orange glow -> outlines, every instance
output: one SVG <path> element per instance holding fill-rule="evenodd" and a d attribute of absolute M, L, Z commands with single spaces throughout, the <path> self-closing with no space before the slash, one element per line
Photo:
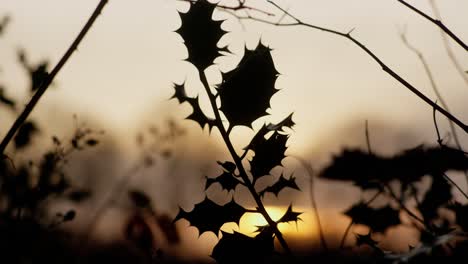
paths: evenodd
<path fill-rule="evenodd" d="M 283 223 L 279 224 L 279 229 L 285 236 L 303 239 L 314 239 L 316 232 L 316 227 L 315 222 L 310 213 L 305 211 L 304 209 L 293 207 L 293 210 L 299 212 L 304 212 L 299 217 L 301 220 L 296 223 Z M 239 231 L 249 236 L 254 236 L 258 233 L 256 231 L 258 226 L 265 226 L 267 223 L 263 216 L 259 213 L 246 213 L 241 219 L 239 227 L 233 223 L 228 223 L 224 225 L 222 229 L 227 232 L 232 232 L 232 230 Z M 281 207 L 271 206 L 269 207 L 265 207 L 270 216 L 275 221 L 279 220 L 283 216 L 287 209 L 287 207 Z"/>

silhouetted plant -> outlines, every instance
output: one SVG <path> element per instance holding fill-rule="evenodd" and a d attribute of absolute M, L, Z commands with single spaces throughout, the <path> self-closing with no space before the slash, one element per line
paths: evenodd
<path fill-rule="evenodd" d="M 181 208 L 175 219 L 176 221 L 182 218 L 186 219 L 202 233 L 212 232 L 218 235 L 223 224 L 229 222 L 239 223 L 241 217 L 247 212 L 257 212 L 262 214 L 268 224 L 258 228 L 258 234 L 253 238 L 238 232 L 230 233 L 222 231 L 222 236 L 211 255 L 217 262 L 228 263 L 238 263 L 243 260 L 260 260 L 273 254 L 274 250 L 274 239 L 277 238 L 285 251 L 291 253 L 288 246 L 277 226 L 280 222 L 298 222 L 300 213 L 293 210 L 291 205 L 278 221 L 273 221 L 266 211 L 262 198 L 268 192 L 276 195 L 285 188 L 299 189 L 295 182 L 295 178 L 281 175 L 272 185 L 258 191 L 256 184 L 259 179 L 269 175 L 272 169 L 280 165 L 285 156 L 287 137 L 286 128 L 291 128 L 294 124 L 291 114 L 277 124 L 265 124 L 259 129 L 245 148 L 242 155 L 237 154 L 230 138 L 230 133 L 235 126 L 251 127 L 253 122 L 267 114 L 270 98 L 278 91 L 275 87 L 275 82 L 278 75 L 269 48 L 260 42 L 254 50 L 246 49 L 237 67 L 230 71 L 221 73 L 222 82 L 214 88 L 209 86 L 204 70 L 220 55 L 228 52 L 226 47 L 220 48 L 216 45 L 225 32 L 221 27 L 222 21 L 213 20 L 212 15 L 217 5 L 204 0 L 191 3 L 189 11 L 181 14 L 182 25 L 176 32 L 181 35 L 188 50 L 188 61 L 196 67 L 214 113 L 215 119 L 209 118 L 200 107 L 198 97 L 191 97 L 186 94 L 185 83 L 175 85 L 175 93 L 173 97 L 181 103 L 187 102 L 192 106 L 193 112 L 187 118 L 195 121 L 203 128 L 207 126 L 210 132 L 214 127 L 218 129 L 232 157 L 232 161 L 217 161 L 224 171 L 217 178 L 207 178 L 205 190 L 217 182 L 224 190 L 236 192 L 239 187 L 247 188 L 258 206 L 254 209 L 248 209 L 240 205 L 233 199 L 224 205 L 220 205 L 212 201 L 207 197 L 188 213 Z M 249 162 L 250 173 L 245 169 L 246 155 L 250 152 L 255 154 Z M 224 122 L 229 122 L 226 129 Z"/>

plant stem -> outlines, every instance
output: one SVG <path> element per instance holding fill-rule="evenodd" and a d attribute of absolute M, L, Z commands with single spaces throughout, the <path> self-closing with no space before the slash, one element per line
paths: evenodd
<path fill-rule="evenodd" d="M 240 158 L 236 152 L 234 148 L 227 132 L 222 123 L 221 117 L 217 106 L 215 97 L 211 92 L 205 73 L 201 70 L 199 70 L 199 76 L 208 96 L 211 106 L 215 116 L 215 122 L 226 145 L 239 171 L 240 176 L 244 182 L 247 188 L 256 202 L 258 212 L 262 214 L 269 226 L 273 228 L 274 233 L 283 248 L 287 254 L 291 255 L 291 251 L 281 232 L 279 230 L 276 223 L 269 215 L 264 206 L 260 196 L 258 194 L 253 184 L 250 180 L 247 174 Z"/>
<path fill-rule="evenodd" d="M 42 96 L 48 88 L 52 82 L 55 77 L 59 72 L 71 56 L 75 50 L 77 50 L 78 46 L 93 24 L 103 9 L 106 4 L 107 4 L 108 0 L 101 0 L 97 6 L 91 16 L 78 35 L 71 45 L 57 64 L 41 83 L 36 92 L 31 99 L 24 109 L 15 121 L 0 144 L 0 154 L 4 154 L 5 150 L 9 143 L 23 123 L 24 123 Z"/>
<path fill-rule="evenodd" d="M 412 5 L 403 0 L 396 0 L 407 7 L 416 13 L 423 17 L 437 26 L 444 32 L 449 36 L 456 42 L 466 51 L 468 51 L 468 46 L 459 38 L 449 29 L 440 21 L 440 16 L 436 15 L 438 19 L 433 19 L 428 15 L 423 12 Z M 433 1 L 432 0 L 431 3 L 434 7 Z"/>
<path fill-rule="evenodd" d="M 250 16 L 251 15 L 243 16 L 235 15 L 239 19 L 246 19 L 276 26 L 303 26 L 332 34 L 348 39 L 360 48 L 376 62 L 381 66 L 382 70 L 391 76 L 396 80 L 402 84 L 413 93 L 433 108 L 438 111 L 453 122 L 468 134 L 468 126 L 461 121 L 456 117 L 438 105 L 434 102 L 394 71 L 390 68 L 376 55 L 363 44 L 355 38 L 350 35 L 351 31 L 345 33 L 307 23 L 305 23 L 271 0 L 266 1 L 271 4 L 276 8 L 289 17 L 294 20 L 294 22 L 288 23 L 284 23 L 274 22 L 267 20 Z"/>

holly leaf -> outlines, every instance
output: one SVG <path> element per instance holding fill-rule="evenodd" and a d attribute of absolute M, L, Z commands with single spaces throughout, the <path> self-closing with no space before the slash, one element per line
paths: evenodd
<path fill-rule="evenodd" d="M 215 124 L 215 120 L 213 119 L 208 118 L 203 112 L 199 105 L 198 97 L 194 98 L 188 98 L 187 101 L 192 106 L 193 110 L 193 112 L 188 116 L 185 118 L 192 120 L 196 122 L 200 125 L 202 129 L 206 126 L 207 124 L 210 132 L 212 128 Z"/>
<path fill-rule="evenodd" d="M 221 227 L 224 223 L 233 222 L 239 224 L 240 219 L 247 210 L 232 200 L 228 203 L 224 205 L 219 205 L 215 203 L 206 197 L 205 196 L 205 200 L 200 203 L 195 205 L 194 209 L 190 212 L 187 212 L 182 209 L 179 210 L 179 212 L 174 221 L 176 221 L 183 218 L 190 222 L 190 224 L 198 229 L 200 235 L 206 232 L 211 231 L 217 235 Z"/>
<path fill-rule="evenodd" d="M 438 214 L 438 208 L 449 203 L 453 196 L 451 192 L 452 187 L 443 177 L 443 175 L 433 175 L 432 178 L 432 183 L 430 188 L 425 194 L 423 199 L 420 203 L 418 207 L 424 218 L 424 220 L 428 221 L 437 218 Z"/>
<path fill-rule="evenodd" d="M 352 219 L 354 223 L 358 224 L 362 224 L 370 227 L 373 232 L 384 232 L 390 227 L 395 226 L 401 224 L 399 216 L 399 211 L 394 209 L 387 205 L 387 206 L 375 209 L 370 207 L 364 203 L 360 202 L 359 204 L 355 205 L 343 213 L 348 216 Z"/>
<path fill-rule="evenodd" d="M 230 123 L 230 126 L 242 125 L 250 127 L 252 122 L 261 117 L 267 115 L 266 111 L 270 105 L 269 101 L 273 95 L 278 91 L 275 87 L 275 83 L 278 73 L 275 68 L 269 48 L 260 43 L 253 51 L 246 49 L 244 55 L 239 64 L 235 69 L 226 73 L 222 73 L 223 80 L 218 89 L 221 102 L 220 110 L 222 111 Z"/>
<path fill-rule="evenodd" d="M 263 176 L 268 175 L 273 168 L 277 166 L 281 166 L 281 162 L 285 156 L 286 146 L 286 142 L 288 138 L 288 135 L 281 134 L 275 131 L 268 139 L 263 138 L 252 150 L 256 153 L 250 162 L 251 172 L 254 179 L 254 182 Z"/>
<path fill-rule="evenodd" d="M 286 212 L 277 222 L 278 223 L 296 222 L 303 219 L 298 218 L 300 217 L 298 216 L 302 214 L 302 212 L 294 212 L 292 208 L 292 204 L 291 206 L 290 204 Z"/>
<path fill-rule="evenodd" d="M 179 102 L 181 104 L 191 98 L 187 96 L 185 88 L 185 82 L 180 85 L 178 84 L 174 84 L 174 91 L 175 89 L 174 95 L 169 99 L 177 99 Z"/>
<path fill-rule="evenodd" d="M 15 148 L 20 149 L 28 145 L 31 141 L 32 136 L 38 132 L 39 131 L 35 124 L 31 121 L 27 121 L 20 127 L 15 137 L 14 138 Z"/>
<path fill-rule="evenodd" d="M 291 129 L 295 124 L 295 123 L 292 119 L 292 117 L 293 113 L 292 113 L 283 120 L 276 124 L 269 123 L 266 127 L 269 131 L 283 131 L 283 128 L 286 127 Z"/>
<path fill-rule="evenodd" d="M 222 231 L 222 237 L 213 249 L 211 256 L 216 262 L 221 263 L 235 264 L 242 263 L 269 263 L 264 260 L 274 252 L 273 241 L 273 234 L 266 235 L 266 233 L 261 233 L 255 237 L 250 237 L 238 232 L 234 231 L 234 233 L 229 233 Z"/>
<path fill-rule="evenodd" d="M 292 114 L 293 116 L 292 112 L 290 115 L 283 120 L 276 124 L 268 123 L 270 124 L 264 124 L 261 128 L 255 135 L 252 139 L 250 143 L 244 148 L 244 150 L 248 150 L 248 149 L 252 150 L 263 141 L 267 133 L 274 131 L 284 132 L 283 128 L 285 127 L 292 128 L 295 124 L 292 120 Z"/>
<path fill-rule="evenodd" d="M 228 161 L 223 162 L 217 161 L 218 164 L 222 166 L 225 171 L 230 173 L 234 173 L 234 172 L 236 168 L 236 167 L 235 163 Z"/>
<path fill-rule="evenodd" d="M 227 190 L 229 192 L 233 190 L 235 190 L 236 186 L 240 183 L 239 180 L 236 179 L 232 173 L 227 172 L 223 172 L 221 175 L 215 178 L 207 178 L 206 183 L 205 190 L 206 190 L 214 183 L 219 183 L 221 186 L 223 190 Z"/>
<path fill-rule="evenodd" d="M 320 172 L 320 177 L 333 180 L 348 181 L 352 181 L 357 186 L 364 190 L 368 189 L 379 188 L 379 182 L 385 182 L 389 180 L 386 173 L 387 163 L 388 161 L 383 157 L 356 149 L 344 149 L 340 155 L 334 156 L 331 164 Z M 369 185 L 370 181 L 375 184 Z"/>
<path fill-rule="evenodd" d="M 181 18 L 182 24 L 180 28 L 176 31 L 183 39 L 188 50 L 188 56 L 187 61 L 191 62 L 199 71 L 201 71 L 212 65 L 215 59 L 220 55 L 220 51 L 226 51 L 226 48 L 220 49 L 216 46 L 221 38 L 226 32 L 221 27 L 222 21 L 216 21 L 212 19 L 213 12 L 217 4 L 212 4 L 205 0 L 199 0 L 195 2 L 190 1 L 190 10 L 186 13 L 179 13 Z"/>
<path fill-rule="evenodd" d="M 263 197 L 267 192 L 273 193 L 276 196 L 278 196 L 279 192 L 288 187 L 293 189 L 300 190 L 295 181 L 297 179 L 296 178 L 292 176 L 288 179 L 287 179 L 281 174 L 280 178 L 272 185 L 267 187 L 263 190 L 259 192 L 259 195 Z"/>

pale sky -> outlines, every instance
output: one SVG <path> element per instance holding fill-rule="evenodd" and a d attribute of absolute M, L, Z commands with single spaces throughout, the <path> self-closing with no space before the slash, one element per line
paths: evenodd
<path fill-rule="evenodd" d="M 78 114 L 91 115 L 118 134 L 133 133 L 132 127 L 168 109 L 185 109 L 179 116 L 184 117 L 189 111 L 186 106 L 178 107 L 175 102 L 166 100 L 172 93 L 172 83 L 182 81 L 194 72 L 182 60 L 187 53 L 181 39 L 174 31 L 181 24 L 176 9 L 185 10 L 185 3 L 166 0 L 143 0 L 137 1 L 111 0 L 75 54 L 56 78 L 57 86 L 46 93 L 39 105 L 38 112 L 48 108 L 67 108 Z M 273 57 L 277 68 L 281 74 L 276 85 L 282 91 L 274 96 L 271 102 L 272 120 L 278 120 L 291 111 L 295 112 L 297 140 L 327 134 L 348 119 L 371 120 L 385 119 L 410 123 L 416 120 L 423 131 L 432 127 L 430 108 L 385 73 L 362 51 L 348 40 L 322 32 L 300 27 L 281 28 L 247 23 L 244 30 L 236 20 L 230 19 L 222 27 L 232 31 L 223 41 L 232 43 L 231 50 L 238 54 L 246 41 L 251 48 L 261 36 L 263 42 L 273 48 Z M 353 34 L 392 68 L 430 97 L 435 99 L 419 60 L 400 42 L 398 28 L 406 25 L 409 40 L 427 56 L 441 90 L 455 115 L 468 122 L 466 107 L 466 86 L 448 61 L 438 30 L 434 26 L 394 0 L 359 0 L 353 1 L 331 0 L 281 1 L 292 13 L 307 22 L 344 31 L 354 28 Z M 0 43 L 0 53 L 3 72 L 0 80 L 7 88 L 23 93 L 27 88 L 21 69 L 16 63 L 15 50 L 24 46 L 34 63 L 46 57 L 54 65 L 74 38 L 99 1 L 81 1 L 45 0 L 37 1 L 15 0 L 2 0 L 0 13 L 11 15 L 13 20 Z M 466 41 L 468 37 L 467 1 L 461 0 L 438 1 L 445 24 Z M 455 51 L 463 66 L 468 69 L 468 55 L 452 42 Z M 410 1 L 428 14 L 432 14 L 427 0 Z M 197 80 L 193 80 L 193 94 L 200 93 L 196 85 Z M 234 62 L 241 57 L 233 57 L 219 60 Z M 222 69 L 229 70 L 232 66 L 220 65 Z"/>

